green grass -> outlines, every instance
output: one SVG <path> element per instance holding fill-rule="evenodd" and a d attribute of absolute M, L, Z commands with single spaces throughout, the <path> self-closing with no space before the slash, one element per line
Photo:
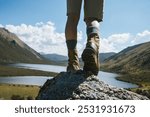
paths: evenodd
<path fill-rule="evenodd" d="M 149 70 L 145 70 L 136 68 L 137 69 L 133 68 L 135 69 L 131 68 L 133 69 L 130 68 L 130 70 L 128 69 L 122 69 L 118 67 L 119 68 L 115 67 L 114 69 L 109 69 L 106 65 L 102 65 L 101 68 L 101 70 L 109 72 L 112 72 L 120 74 L 120 75 L 115 79 L 127 82 L 132 83 L 139 85 L 139 87 L 137 88 L 127 89 L 132 91 L 134 92 L 148 97 L 149 99 L 150 97 L 150 72 Z"/>
<path fill-rule="evenodd" d="M 0 99 L 8 100 L 15 99 L 19 99 L 19 100 L 23 99 L 27 100 L 28 99 L 35 99 L 35 98 L 38 94 L 40 88 L 37 86 L 28 85 L 24 85 L 8 84 L 0 84 Z"/>
<path fill-rule="evenodd" d="M 17 68 L 9 66 L 1 65 L 0 66 L 0 76 L 54 76 L 58 74 L 54 72 L 48 72 L 37 70 L 33 70 L 21 68 Z"/>
<path fill-rule="evenodd" d="M 144 83 L 150 84 L 150 72 L 148 71 L 137 71 L 139 72 L 135 72 L 131 73 L 129 72 L 121 75 L 116 79 L 124 81 L 138 84 L 142 86 L 142 84 L 146 84 Z"/>
<path fill-rule="evenodd" d="M 147 96 L 150 100 L 150 83 L 142 83 L 142 86 L 138 88 L 133 88 L 128 90 L 130 90 L 141 95 Z"/>
<path fill-rule="evenodd" d="M 140 86 L 138 88 L 134 88 L 128 89 L 134 92 L 148 97 L 149 99 L 150 97 L 150 77 L 148 76 L 150 76 L 149 72 L 145 72 L 143 73 L 141 72 L 138 74 L 139 73 L 133 74 L 120 75 L 118 78 L 117 76 L 117 80 L 119 80 L 127 82 L 134 83 L 138 85 Z"/>

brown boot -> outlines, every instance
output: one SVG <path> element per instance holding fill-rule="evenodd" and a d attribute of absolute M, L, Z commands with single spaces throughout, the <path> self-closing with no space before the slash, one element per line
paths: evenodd
<path fill-rule="evenodd" d="M 73 72 L 73 73 L 79 70 L 80 68 L 78 56 L 77 50 L 75 49 L 73 50 L 68 50 L 68 54 L 69 60 L 68 61 L 67 72 Z"/>
<path fill-rule="evenodd" d="M 92 74 L 97 75 L 98 75 L 99 69 L 100 69 L 99 54 L 99 36 L 97 34 L 93 34 L 92 36 L 91 34 L 87 42 L 86 47 L 83 52 L 82 55 L 82 59 L 84 63 L 83 71 L 84 70 L 86 72 L 92 72 Z"/>

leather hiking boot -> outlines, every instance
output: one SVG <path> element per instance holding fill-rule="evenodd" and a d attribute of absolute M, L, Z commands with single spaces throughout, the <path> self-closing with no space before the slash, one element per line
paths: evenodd
<path fill-rule="evenodd" d="M 83 52 L 82 55 L 82 59 L 84 63 L 83 71 L 84 70 L 86 72 L 92 72 L 92 74 L 97 75 L 98 75 L 99 69 L 100 69 L 99 54 L 99 36 L 97 35 L 96 35 L 92 36 L 92 37 L 88 39 L 88 41 L 86 45 L 86 47 Z"/>
<path fill-rule="evenodd" d="M 68 54 L 69 60 L 68 61 L 67 72 L 73 72 L 73 73 L 79 70 L 80 68 L 78 56 L 76 48 L 75 50 L 68 50 Z"/>

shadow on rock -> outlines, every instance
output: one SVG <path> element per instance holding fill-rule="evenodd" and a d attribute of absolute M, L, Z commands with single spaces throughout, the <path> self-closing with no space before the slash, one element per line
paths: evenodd
<path fill-rule="evenodd" d="M 79 85 L 83 83 L 86 79 L 85 75 L 82 73 L 81 72 L 77 73 L 73 73 L 61 72 L 61 73 L 57 75 L 57 76 L 52 79 L 47 80 L 46 82 L 40 90 L 37 99 L 41 99 L 45 100 L 43 99 L 58 100 L 63 100 L 68 99 L 72 96 L 74 91 L 76 90 Z"/>

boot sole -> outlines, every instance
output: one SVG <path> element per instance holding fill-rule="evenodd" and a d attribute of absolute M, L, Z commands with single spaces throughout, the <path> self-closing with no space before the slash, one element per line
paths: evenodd
<path fill-rule="evenodd" d="M 94 50 L 90 48 L 86 48 L 83 52 L 82 57 L 82 61 L 83 59 L 84 65 L 83 70 L 88 72 L 89 71 L 93 73 L 94 75 L 98 75 L 99 69 L 99 62 L 98 58 L 99 60 L 98 56 Z"/>

